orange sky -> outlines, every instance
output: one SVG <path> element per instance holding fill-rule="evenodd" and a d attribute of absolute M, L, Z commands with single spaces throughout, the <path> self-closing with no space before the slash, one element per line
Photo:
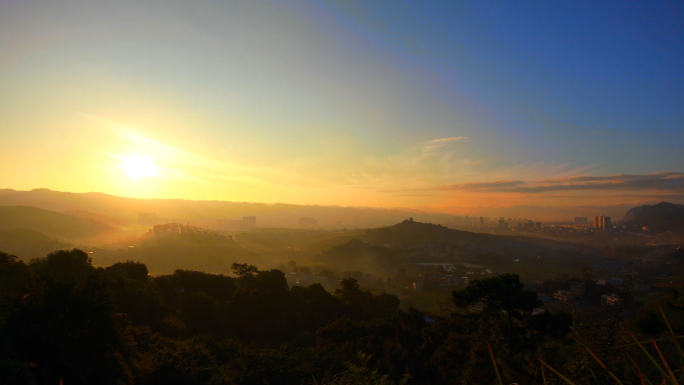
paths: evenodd
<path fill-rule="evenodd" d="M 0 174 L 0 187 L 24 190 L 39 188 L 78 192 L 95 191 L 136 198 L 173 198 L 331 205 L 417 208 L 458 213 L 481 207 L 610 205 L 684 200 L 682 134 L 672 130 L 672 122 L 681 122 L 681 111 L 670 102 L 678 96 L 651 85 L 677 78 L 670 56 L 656 56 L 662 72 L 650 74 L 649 63 L 624 64 L 620 55 L 600 51 L 585 60 L 602 59 L 580 72 L 562 62 L 546 62 L 559 52 L 541 53 L 533 64 L 521 60 L 537 50 L 555 48 L 535 39 L 514 41 L 522 53 L 498 45 L 520 28 L 546 28 L 535 24 L 520 24 L 513 13 L 499 23 L 510 27 L 509 32 L 490 29 L 481 20 L 499 20 L 506 12 L 494 9 L 442 10 L 424 15 L 432 30 L 397 10 L 364 10 L 317 3 L 208 3 L 199 8 L 186 4 L 146 4 L 125 1 L 101 4 L 77 1 L 61 3 L 27 1 L 0 3 L 0 159 L 6 166 Z M 638 71 L 645 76 L 671 76 L 628 89 L 602 72 L 599 63 L 627 73 Z M 553 36 L 562 49 L 573 51 L 572 36 Z M 447 14 L 461 23 L 446 23 L 442 17 Z"/>

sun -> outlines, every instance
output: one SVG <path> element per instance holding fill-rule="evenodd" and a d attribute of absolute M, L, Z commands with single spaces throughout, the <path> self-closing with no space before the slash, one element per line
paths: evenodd
<path fill-rule="evenodd" d="M 119 167 L 123 169 L 131 178 L 140 178 L 153 176 L 157 176 L 160 168 L 156 165 L 151 157 L 139 154 L 133 154 L 129 156 L 121 156 L 119 157 L 123 163 Z"/>

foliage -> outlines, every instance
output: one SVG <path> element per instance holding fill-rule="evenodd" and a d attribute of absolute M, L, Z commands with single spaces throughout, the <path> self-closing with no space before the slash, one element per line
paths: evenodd
<path fill-rule="evenodd" d="M 116 263 L 106 268 L 105 270 L 108 274 L 121 277 L 144 282 L 147 281 L 149 273 L 146 265 L 142 263 L 128 260 L 130 261 Z"/>
<path fill-rule="evenodd" d="M 388 379 L 388 375 L 380 375 L 377 369 L 371 369 L 368 367 L 371 357 L 363 353 L 358 353 L 356 358 L 360 362 L 356 364 L 350 361 L 345 362 L 346 370 L 336 375 L 330 380 L 327 379 L 321 382 L 321 385 L 392 385 L 397 383 Z M 406 373 L 398 383 L 398 384 L 403 385 L 409 380 L 410 376 Z"/>
<path fill-rule="evenodd" d="M 503 310 L 512 315 L 520 317 L 520 312 L 529 312 L 543 304 L 538 300 L 535 292 L 523 290 L 523 286 L 518 275 L 514 274 L 505 274 L 490 278 L 475 280 L 464 289 L 452 292 L 452 299 L 457 306 L 464 307 L 480 302 L 484 304 L 485 310 L 490 311 L 498 311 Z"/>
<path fill-rule="evenodd" d="M 19 287 L 4 299 L 1 311 L 3 321 L 0 328 L 1 359 L 23 362 L 34 369 L 33 373 L 40 383 L 55 383 L 62 380 L 77 383 L 107 383 L 130 382 L 127 358 L 128 348 L 123 331 L 124 320 L 113 311 L 107 290 L 106 281 L 95 273 L 86 254 L 78 250 L 51 253 L 47 258 L 33 261 L 30 265 L 31 269 L 22 273 L 35 274 L 39 279 L 36 283 L 27 287 Z"/>
<path fill-rule="evenodd" d="M 621 313 L 601 314 L 588 311 L 571 315 L 537 310 L 541 305 L 533 292 L 525 291 L 517 275 L 506 275 L 473 281 L 468 287 L 452 293 L 452 299 L 461 309 L 447 316 L 428 315 L 416 309 L 399 310 L 399 300 L 395 295 L 365 291 L 355 278 L 359 272 L 350 272 L 333 294 L 319 284 L 289 288 L 282 270 L 261 270 L 249 264 L 234 264 L 235 277 L 179 269 L 170 275 L 148 278 L 146 265 L 130 261 L 95 270 L 86 254 L 79 250 L 57 251 L 27 264 L 0 253 L 0 377 L 9 383 L 265 384 L 419 384 L 564 383 L 591 384 L 630 383 L 678 384 L 682 381 L 684 356 L 676 336 L 684 331 L 682 310 L 676 306 L 679 290 L 664 307 L 655 302 L 648 304 L 630 321 Z"/>

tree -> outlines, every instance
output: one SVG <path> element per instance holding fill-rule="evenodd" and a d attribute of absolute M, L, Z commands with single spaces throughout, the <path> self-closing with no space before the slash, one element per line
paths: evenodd
<path fill-rule="evenodd" d="M 236 275 L 240 278 L 242 278 L 255 275 L 258 271 L 257 267 L 252 265 L 244 264 L 233 263 L 232 265 L 232 269 L 235 275 Z"/>
<path fill-rule="evenodd" d="M 125 262 L 120 262 L 106 268 L 105 267 L 105 271 L 109 274 L 123 277 L 140 281 L 147 281 L 149 273 L 147 267 L 144 263 L 136 262 L 129 260 Z"/>
<path fill-rule="evenodd" d="M 4 317 L 0 330 L 0 350 L 14 359 L 29 363 L 35 368 L 39 383 L 89 383 L 110 384 L 131 382 L 126 360 L 128 347 L 123 337 L 123 319 L 113 312 L 108 297 L 105 280 L 92 274 L 79 283 L 72 280 L 59 281 L 46 277 L 32 292 L 14 298 Z"/>
<path fill-rule="evenodd" d="M 358 282 L 353 278 L 344 278 L 340 283 L 341 288 L 335 291 L 335 295 L 339 297 L 342 302 L 347 305 L 351 305 L 355 304 L 362 305 L 367 305 L 372 297 L 372 293 L 368 292 L 361 291 Z"/>
<path fill-rule="evenodd" d="M 288 327 L 283 320 L 283 316 L 290 305 L 292 296 L 289 290 L 287 282 L 283 272 L 279 270 L 259 271 L 255 266 L 239 265 L 235 272 L 239 275 L 237 282 L 238 289 L 233 293 L 232 300 L 229 304 L 227 312 L 232 313 L 230 320 L 241 339 L 248 340 L 277 340 L 284 339 Z"/>
<path fill-rule="evenodd" d="M 19 258 L 15 255 L 11 255 L 4 252 L 0 252 L 0 266 L 4 266 L 8 267 L 16 260 Z"/>
<path fill-rule="evenodd" d="M 27 265 L 24 264 L 23 261 L 15 261 L 16 256 L 0 252 L 0 293 L 6 293 L 15 290 L 24 290 L 31 284 L 31 275 Z"/>
<path fill-rule="evenodd" d="M 399 307 L 399 300 L 397 296 L 385 293 L 374 295 L 370 292 L 361 290 L 357 281 L 352 278 L 347 278 L 340 281 L 341 288 L 336 290 L 335 294 L 346 308 L 347 315 L 356 320 L 380 317 L 387 317 L 396 314 Z"/>
<path fill-rule="evenodd" d="M 486 311 L 498 311 L 503 310 L 507 312 L 509 316 L 520 317 L 521 312 L 530 312 L 536 308 L 542 306 L 542 302 L 538 300 L 536 292 L 523 290 L 523 286 L 517 274 L 506 274 L 484 279 L 475 280 L 468 285 L 465 289 L 452 292 L 452 299 L 457 306 L 462 307 L 467 307 L 479 302 L 483 303 Z"/>
<path fill-rule="evenodd" d="M 50 278 L 56 281 L 60 281 L 83 282 L 90 275 L 93 270 L 91 258 L 84 252 L 78 249 L 71 250 L 61 250 L 50 253 L 46 258 L 39 258 L 31 260 L 29 264 L 30 268 L 39 276 L 45 278 Z"/>

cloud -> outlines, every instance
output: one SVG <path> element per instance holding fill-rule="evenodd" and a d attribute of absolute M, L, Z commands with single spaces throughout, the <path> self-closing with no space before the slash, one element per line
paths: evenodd
<path fill-rule="evenodd" d="M 598 191 L 639 190 L 654 190 L 676 192 L 684 192 L 684 172 L 657 172 L 643 175 L 620 174 L 604 176 L 577 176 L 528 182 L 518 180 L 469 183 L 456 184 L 441 186 L 437 190 L 454 190 L 480 192 L 532 193 L 541 193 L 559 191 L 570 191 L 591 190 Z"/>
<path fill-rule="evenodd" d="M 448 137 L 446 138 L 435 139 L 433 140 L 427 141 L 422 143 L 422 147 L 429 150 L 442 147 L 452 142 L 458 141 L 461 140 L 466 139 L 466 137 Z"/>

